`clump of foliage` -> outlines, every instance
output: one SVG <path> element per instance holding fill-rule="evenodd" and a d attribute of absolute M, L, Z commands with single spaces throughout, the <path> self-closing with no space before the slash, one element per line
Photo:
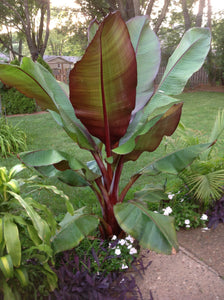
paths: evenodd
<path fill-rule="evenodd" d="M 25 151 L 27 148 L 26 140 L 27 138 L 25 132 L 21 130 L 18 126 L 13 126 L 6 118 L 2 117 L 0 119 L 0 154 L 2 157 L 6 157 L 9 155 L 17 154 L 18 152 Z"/>
<path fill-rule="evenodd" d="M 68 235 L 72 233 L 80 241 L 90 232 L 94 222 L 98 223 L 97 219 L 89 217 L 89 224 L 83 226 L 80 211 L 74 211 L 68 197 L 54 186 L 40 184 L 37 176 L 33 176 L 29 178 L 18 177 L 18 174 L 26 168 L 24 165 L 16 165 L 9 170 L 5 167 L 0 167 L 0 299 L 4 294 L 4 299 L 30 299 L 30 295 L 35 298 L 46 296 L 57 287 L 57 277 L 53 269 L 55 254 L 61 251 L 57 248 L 57 244 L 63 243 Z M 43 189 L 52 192 L 61 196 L 65 202 L 70 213 L 63 218 L 61 223 L 57 224 L 56 220 L 49 209 L 44 205 L 34 200 L 31 196 L 35 189 Z"/>
<path fill-rule="evenodd" d="M 142 299 L 141 293 L 136 283 L 133 273 L 127 273 L 128 265 L 132 263 L 132 272 L 138 272 L 140 276 L 151 263 L 150 262 L 144 267 L 142 257 L 136 257 L 137 251 L 133 243 L 135 241 L 130 236 L 125 239 L 118 239 L 115 235 L 110 242 L 97 239 L 92 240 L 84 239 L 79 246 L 72 250 L 63 253 L 59 255 L 56 264 L 56 274 L 58 275 L 59 283 L 58 289 L 53 292 L 54 297 L 57 299 L 69 299 L 69 297 L 73 299 L 131 299 Z M 135 254 L 132 249 L 136 250 Z"/>
<path fill-rule="evenodd" d="M 160 44 L 155 34 L 149 27 L 149 21 L 147 16 L 136 17 L 125 23 L 118 11 L 110 14 L 99 24 L 96 20 L 90 24 L 89 32 L 89 44 L 81 60 L 76 64 L 70 73 L 69 84 L 70 94 L 70 100 L 66 94 L 67 88 L 63 89 L 51 74 L 39 64 L 25 57 L 20 67 L 0 64 L 0 78 L 4 83 L 18 88 L 24 93 L 37 100 L 38 104 L 44 109 L 48 108 L 57 123 L 62 126 L 71 139 L 82 149 L 88 150 L 93 157 L 93 161 L 83 162 L 68 153 L 62 151 L 46 150 L 28 153 L 21 155 L 21 159 L 27 164 L 34 167 L 45 176 L 55 176 L 64 182 L 72 186 L 90 187 L 95 194 L 100 204 L 102 213 L 97 219 L 100 223 L 99 228 L 103 239 L 108 239 L 114 235 L 120 236 L 125 232 L 138 240 L 142 246 L 164 253 L 172 253 L 173 248 L 179 249 L 173 224 L 173 218 L 152 212 L 146 208 L 146 203 L 151 200 L 148 196 L 151 191 L 145 190 L 143 199 L 136 198 L 126 202 L 125 198 L 129 190 L 139 177 L 145 174 L 154 176 L 162 172 L 166 173 L 177 174 L 193 161 L 200 153 L 209 147 L 211 143 L 189 147 L 170 154 L 153 162 L 136 172 L 129 180 L 126 186 L 120 191 L 120 179 L 125 164 L 130 161 L 136 161 L 143 152 L 154 152 L 160 144 L 164 136 L 171 136 L 179 123 L 183 104 L 171 96 L 180 94 L 190 76 L 203 65 L 210 46 L 210 31 L 204 28 L 195 28 L 188 31 L 171 57 L 169 61 L 163 77 L 157 89 L 154 86 L 154 80 L 159 69 L 160 59 Z M 79 241 L 77 236 L 68 231 L 66 240 L 62 243 L 54 240 L 55 246 L 62 251 L 77 245 Z M 80 210 L 80 217 L 83 221 L 81 228 L 85 230 L 90 218 L 95 221 L 93 217 L 85 215 L 84 210 Z M 62 224 L 68 224 L 69 220 L 75 219 L 72 215 L 68 215 Z M 155 117 L 154 110 L 161 108 L 166 110 Z M 93 222 L 92 229 L 98 224 Z M 175 103 L 171 107 L 167 108 L 171 103 Z"/>
<path fill-rule="evenodd" d="M 34 99 L 30 99 L 18 91 L 14 88 L 12 88 L 5 90 L 2 94 L 2 101 L 3 113 L 7 114 L 8 115 L 19 114 L 32 113 L 37 111 L 37 108 L 36 103 Z"/>
<path fill-rule="evenodd" d="M 185 228 L 185 229 L 201 227 L 205 226 L 205 222 L 208 220 L 203 215 L 203 213 L 200 209 L 200 207 L 195 201 L 193 193 L 191 193 L 187 187 L 182 187 L 181 191 L 174 193 L 168 193 L 168 201 L 164 201 L 162 206 L 162 210 L 163 214 L 167 214 L 173 216 L 175 219 L 174 224 L 177 231 L 181 228 Z"/>
<path fill-rule="evenodd" d="M 57 285 L 57 278 L 55 274 L 51 269 L 48 263 L 52 257 L 52 250 L 50 246 L 50 236 L 54 234 L 56 229 L 56 223 L 51 213 L 47 207 L 40 204 L 30 197 L 25 197 L 21 196 L 21 187 L 27 180 L 20 178 L 16 179 L 16 175 L 20 173 L 26 167 L 23 165 L 17 165 L 8 170 L 4 167 L 0 167 L 0 298 L 3 294 L 5 299 L 19 299 L 23 294 L 23 299 L 26 299 L 30 292 L 34 294 L 42 289 L 46 291 L 55 289 Z M 33 181 L 30 178 L 30 183 Z"/>
<path fill-rule="evenodd" d="M 218 153 L 217 143 L 223 144 L 222 136 L 224 129 L 224 110 L 218 112 L 211 132 L 210 136 L 205 138 L 199 132 L 194 132 L 197 134 L 188 134 L 194 131 L 188 128 L 187 128 L 182 124 L 178 129 L 176 133 L 178 137 L 175 140 L 171 141 L 175 147 L 179 144 L 188 146 L 189 145 L 194 145 L 198 144 L 203 140 L 204 142 L 206 138 L 208 142 L 217 141 L 215 145 L 202 153 L 193 163 L 177 176 L 182 180 L 183 184 L 187 186 L 195 201 L 199 205 L 201 210 L 206 211 L 213 202 L 217 200 L 221 197 L 223 193 L 224 171 L 224 157 Z"/>

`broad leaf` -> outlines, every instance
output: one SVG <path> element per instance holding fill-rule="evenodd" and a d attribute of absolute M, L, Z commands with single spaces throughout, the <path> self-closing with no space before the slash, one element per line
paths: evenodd
<path fill-rule="evenodd" d="M 24 287 L 28 285 L 29 283 L 29 279 L 27 270 L 24 268 L 23 267 L 15 269 L 15 275 L 19 281 L 22 287 Z"/>
<path fill-rule="evenodd" d="M 20 196 L 19 195 L 12 192 L 9 193 L 21 204 L 21 206 L 24 208 L 31 220 L 35 229 L 36 229 L 39 237 L 43 242 L 48 243 L 49 243 L 51 235 L 51 232 L 49 227 L 45 220 L 43 220 L 37 212 L 33 209 L 31 205 L 30 205 Z"/>
<path fill-rule="evenodd" d="M 19 231 L 17 226 L 12 220 L 12 218 L 5 216 L 4 219 L 4 236 L 6 247 L 8 253 L 11 257 L 13 264 L 15 267 L 19 267 L 20 266 L 21 258 L 21 245 L 19 235 Z"/>
<path fill-rule="evenodd" d="M 78 177 L 83 179 L 84 183 L 86 180 L 91 181 L 100 176 L 94 173 L 83 163 L 74 157 L 69 154 L 62 151 L 52 150 L 42 150 L 38 151 L 21 153 L 20 156 L 21 160 L 26 164 L 32 167 L 34 167 L 38 170 L 46 170 L 46 172 L 49 172 L 49 175 L 45 174 L 45 175 L 50 176 L 59 176 L 57 171 L 54 172 L 54 169 L 61 171 L 71 170 L 76 171 L 81 171 L 81 173 L 77 174 Z M 54 168 L 47 169 L 42 167 L 48 167 L 53 166 Z"/>
<path fill-rule="evenodd" d="M 192 75 L 195 72 L 203 65 L 206 56 L 210 48 L 211 35 L 208 28 L 190 28 L 185 34 L 182 39 L 180 43 L 172 55 L 169 60 L 165 71 L 158 88 L 159 93 L 161 91 L 168 95 L 177 95 L 181 93 L 188 80 Z"/>
<path fill-rule="evenodd" d="M 127 27 L 129 32 L 132 44 L 136 53 L 137 65 L 137 74 L 138 82 L 137 80 L 136 103 L 135 108 L 131 115 L 133 115 L 144 107 L 145 105 L 150 99 L 154 91 L 154 80 L 158 72 L 160 63 L 160 44 L 158 39 L 154 31 L 150 29 L 149 24 L 149 16 L 139 16 L 129 20 L 127 23 Z"/>
<path fill-rule="evenodd" d="M 98 31 L 89 45 L 81 61 L 77 62 L 74 68 L 70 73 L 70 99 L 75 111 L 76 115 L 86 127 L 91 134 L 99 139 L 110 148 L 124 135 L 129 124 L 131 113 L 135 106 L 136 89 L 137 81 L 137 67 L 135 54 L 126 25 L 122 19 L 118 11 L 107 16 L 100 25 Z"/>
<path fill-rule="evenodd" d="M 83 238 L 85 237 L 92 231 L 96 228 L 99 222 L 99 221 L 95 216 L 80 214 L 79 210 L 77 214 L 76 212 L 72 217 L 68 212 L 65 216 L 64 220 L 60 223 L 61 227 L 59 231 L 53 238 L 52 243 L 54 250 L 55 254 L 56 253 L 71 249 L 78 245 Z"/>
<path fill-rule="evenodd" d="M 99 27 L 99 23 L 96 19 L 96 18 L 92 20 L 89 25 L 88 30 L 88 43 L 90 43 L 94 37 Z"/>
<path fill-rule="evenodd" d="M 6 255 L 2 257 L 0 257 L 0 269 L 4 275 L 6 279 L 12 278 L 14 273 L 13 269 L 13 264 L 11 256 L 9 255 L 10 254 Z"/>
<path fill-rule="evenodd" d="M 171 174 L 176 175 L 186 168 L 189 165 L 198 157 L 200 153 L 204 151 L 214 144 L 207 143 L 203 144 L 191 146 L 177 151 L 157 160 L 149 165 L 140 170 L 137 174 L 145 174 L 154 176 L 155 175 L 161 173 L 167 173 Z"/>
<path fill-rule="evenodd" d="M 67 96 L 67 87 L 63 85 L 63 89 L 61 84 L 57 82 L 53 75 L 50 74 L 43 66 L 38 63 L 34 63 L 30 58 L 23 57 L 22 63 L 20 67 L 18 66 L 6 64 L 0 64 L 0 80 L 6 84 L 14 87 L 27 96 L 31 98 L 34 98 L 42 109 L 50 109 L 50 110 L 63 113 L 63 115 L 73 121 L 73 127 L 77 127 L 77 142 L 80 142 L 80 146 L 83 147 L 83 139 L 85 142 L 85 146 L 88 149 L 92 149 L 92 145 L 89 145 L 85 136 L 86 131 L 84 127 L 81 123 L 76 117 L 72 106 Z M 79 140 L 81 136 L 82 140 Z"/>
<path fill-rule="evenodd" d="M 159 145 L 164 135 L 168 136 L 172 135 L 176 128 L 179 122 L 181 114 L 182 107 L 183 103 L 178 103 L 180 104 L 175 104 L 161 116 L 158 116 L 143 126 L 142 125 L 142 130 L 137 137 L 133 141 L 133 138 L 127 143 L 113 150 L 113 152 L 120 154 L 125 154 L 125 152 L 131 152 L 124 156 L 124 161 L 132 160 L 136 160 L 144 151 L 153 152 Z M 132 146 L 131 144 L 132 141 Z"/>
<path fill-rule="evenodd" d="M 168 200 L 167 194 L 164 192 L 164 188 L 160 186 L 158 186 L 146 185 L 142 190 L 135 193 L 134 195 L 134 199 L 140 201 L 146 201 L 152 203 L 160 202 L 163 198 L 163 200 Z"/>
<path fill-rule="evenodd" d="M 144 247 L 155 251 L 160 253 L 171 254 L 174 247 L 178 251 L 178 246 L 174 224 L 174 219 L 171 217 L 158 214 L 150 211 L 137 202 L 132 201 L 129 203 L 124 203 L 115 205 L 114 208 L 115 216 L 119 224 L 123 230 L 132 236 L 139 241 L 140 245 Z"/>

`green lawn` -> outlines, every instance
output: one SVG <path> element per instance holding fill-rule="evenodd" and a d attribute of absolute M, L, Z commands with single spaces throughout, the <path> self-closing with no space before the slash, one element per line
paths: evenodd
<path fill-rule="evenodd" d="M 92 159 L 90 155 L 87 151 L 82 151 L 68 138 L 66 134 L 55 122 L 49 114 L 34 115 L 19 117 L 12 117 L 8 120 L 14 124 L 19 123 L 19 127 L 26 131 L 28 140 L 28 150 L 47 149 L 56 149 L 66 151 L 73 153 L 82 161 L 87 161 Z M 218 110 L 224 108 L 224 94 L 212 92 L 193 92 L 191 93 L 185 93 L 177 98 L 184 102 L 183 112 L 181 120 L 187 126 L 193 129 L 197 129 L 202 130 L 203 134 L 210 133 L 212 126 Z M 52 180 L 46 179 L 46 183 L 57 185 L 58 189 L 63 189 L 65 193 L 69 196 L 72 202 L 77 208 L 82 207 L 85 203 L 93 209 L 99 209 L 94 195 L 90 189 L 86 188 L 71 188 L 56 180 Z M 153 153 L 144 153 L 137 162 L 130 162 L 126 164 L 121 181 L 121 187 L 123 187 L 132 174 L 156 158 L 165 155 L 165 148 L 162 142 L 158 149 Z M 41 202 L 46 204 L 51 207 L 55 214 L 59 214 L 65 211 L 65 207 L 64 203 L 60 198 L 46 192 L 36 192 L 35 195 Z M 135 190 L 140 190 L 146 184 L 151 183 L 162 183 L 164 178 L 161 176 L 155 178 L 149 177 L 141 177 L 126 197 L 131 199 Z M 19 162 L 16 157 L 10 157 L 6 159 L 0 158 L 0 165 L 10 167 Z M 27 171 L 24 175 L 28 175 Z"/>

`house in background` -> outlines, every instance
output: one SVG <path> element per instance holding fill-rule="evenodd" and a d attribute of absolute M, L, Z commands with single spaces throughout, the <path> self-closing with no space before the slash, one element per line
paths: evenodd
<path fill-rule="evenodd" d="M 46 61 L 51 68 L 56 79 L 63 82 L 68 83 L 68 79 L 70 70 L 72 69 L 75 63 L 81 59 L 81 57 L 75 56 L 60 56 L 48 55 L 44 55 L 43 59 Z"/>

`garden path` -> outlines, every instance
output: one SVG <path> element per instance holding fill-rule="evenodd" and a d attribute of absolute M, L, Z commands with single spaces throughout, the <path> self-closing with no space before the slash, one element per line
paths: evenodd
<path fill-rule="evenodd" d="M 137 281 L 144 300 L 150 300 L 150 290 L 154 300 L 224 300 L 224 253 L 223 249 L 224 245 L 224 224 L 219 224 L 217 228 L 204 231 L 201 228 L 189 230 L 185 230 L 178 232 L 178 238 L 180 246 L 180 251 L 175 255 L 164 255 L 143 251 L 145 263 L 152 260 L 152 263 L 145 272 L 143 278 L 138 277 Z"/>

